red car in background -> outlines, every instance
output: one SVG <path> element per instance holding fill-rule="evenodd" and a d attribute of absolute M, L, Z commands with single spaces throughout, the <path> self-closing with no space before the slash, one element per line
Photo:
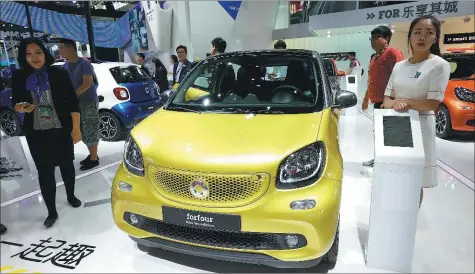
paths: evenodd
<path fill-rule="evenodd" d="M 442 55 L 443 58 L 449 62 L 451 66 L 451 73 L 449 82 L 445 92 L 444 100 L 439 106 L 436 112 L 436 135 L 440 138 L 448 139 L 458 132 L 475 132 L 475 55 L 473 51 L 469 52 L 459 51 L 454 51 Z"/>

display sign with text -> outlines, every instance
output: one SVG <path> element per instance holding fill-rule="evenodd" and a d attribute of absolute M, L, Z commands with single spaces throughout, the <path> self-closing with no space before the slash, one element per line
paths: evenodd
<path fill-rule="evenodd" d="M 445 34 L 444 37 L 444 44 L 452 44 L 471 43 L 475 43 L 475 32 L 471 32 L 473 33 L 461 33 Z"/>
<path fill-rule="evenodd" d="M 403 18 L 412 19 L 420 16 L 427 15 L 432 15 L 436 16 L 444 14 L 453 14 L 458 12 L 458 1 L 437 1 L 429 3 L 422 3 L 418 2 L 409 4 L 405 6 L 399 7 L 387 7 L 386 9 L 382 9 L 376 12 L 366 12 L 366 20 L 370 21 L 376 19 L 380 20 L 385 19 Z"/>

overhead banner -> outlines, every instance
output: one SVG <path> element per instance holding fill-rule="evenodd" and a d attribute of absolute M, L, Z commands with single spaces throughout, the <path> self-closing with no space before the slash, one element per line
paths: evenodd
<path fill-rule="evenodd" d="M 311 16 L 308 26 L 308 31 L 323 30 L 351 27 L 372 25 L 385 24 L 392 24 L 398 22 L 409 22 L 418 17 L 424 15 L 432 15 L 441 20 L 448 17 L 473 16 L 475 5 L 475 1 L 418 1 L 399 4 L 394 4 L 348 11 L 336 14 L 324 14 Z"/>
<path fill-rule="evenodd" d="M 425 3 L 417 2 L 397 7 L 393 7 L 389 6 L 376 12 L 367 12 L 366 16 L 366 20 L 370 21 L 374 19 L 379 20 L 401 18 L 409 19 L 413 19 L 420 16 L 427 15 L 433 15 L 435 16 L 456 14 L 458 11 L 458 7 L 459 1 L 437 1 L 435 2 L 431 2 Z"/>
<path fill-rule="evenodd" d="M 242 1 L 218 1 L 219 3 L 234 20 L 236 20 L 241 4 Z"/>
<path fill-rule="evenodd" d="M 29 6 L 33 29 L 48 34 L 53 34 L 61 37 L 70 39 L 87 44 L 89 43 L 87 32 L 86 21 L 84 17 L 75 15 L 61 13 L 50 10 Z M 96 46 L 110 48 L 120 48 L 129 42 L 131 36 L 128 17 L 124 16 L 116 21 L 92 20 L 94 36 L 94 42 Z M 23 4 L 11 1 L 0 1 L 0 21 L 6 22 L 21 26 L 28 27 L 25 7 Z"/>

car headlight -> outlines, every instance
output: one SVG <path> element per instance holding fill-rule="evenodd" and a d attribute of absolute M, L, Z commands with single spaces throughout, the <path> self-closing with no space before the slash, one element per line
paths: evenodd
<path fill-rule="evenodd" d="M 143 157 L 141 152 L 138 146 L 130 134 L 125 143 L 124 158 L 124 164 L 127 170 L 133 174 L 134 174 L 138 176 L 144 176 L 144 168 Z"/>
<path fill-rule="evenodd" d="M 314 183 L 321 175 L 324 169 L 326 160 L 326 150 L 323 142 L 317 142 L 307 146 L 293 153 L 286 158 L 279 167 L 277 184 L 277 188 L 284 189 L 288 189 L 304 187 Z"/>
<path fill-rule="evenodd" d="M 474 91 L 461 87 L 456 87 L 455 90 L 455 94 L 456 96 L 460 101 L 467 102 L 475 103 L 475 95 Z"/>

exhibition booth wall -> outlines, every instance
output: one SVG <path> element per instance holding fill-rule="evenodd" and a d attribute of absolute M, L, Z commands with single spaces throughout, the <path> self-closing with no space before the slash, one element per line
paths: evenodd
<path fill-rule="evenodd" d="M 185 45 L 188 49 L 188 59 L 192 61 L 205 59 L 210 50 L 210 43 L 212 39 L 219 36 L 227 41 L 227 51 L 254 49 L 267 49 L 272 47 L 272 33 L 275 24 L 278 2 L 249 2 L 233 1 L 229 2 L 219 1 L 202 1 L 196 2 L 174 1 L 166 2 L 166 6 L 157 7 L 153 13 L 147 11 L 157 4 L 152 1 L 149 5 L 146 1 L 142 1 L 142 5 L 146 11 L 150 35 L 154 38 L 155 47 L 153 51 L 141 51 L 149 55 L 149 60 L 157 56 L 168 68 L 170 55 L 175 53 L 175 48 L 179 45 Z M 135 62 L 135 56 L 138 51 L 130 46 L 125 49 L 124 62 Z M 157 29 L 155 25 L 168 23 L 168 19 L 164 19 L 170 11 L 172 15 L 170 20 L 171 25 L 169 30 L 162 28 Z M 151 21 L 149 15 L 155 17 Z M 163 34 L 169 31 L 169 36 Z"/>
<path fill-rule="evenodd" d="M 314 50 L 320 53 L 336 53 L 355 52 L 357 58 L 363 67 L 365 72 L 360 78 L 358 92 L 360 98 L 363 94 L 367 87 L 368 69 L 370 58 L 374 51 L 371 47 L 369 39 L 371 31 L 380 24 L 363 26 L 313 31 L 316 36 L 290 39 L 283 39 L 286 41 L 288 48 L 307 49 Z M 469 48 L 474 46 L 474 43 L 445 44 L 444 39 L 445 35 L 475 33 L 474 16 L 471 16 L 462 16 L 447 18 L 443 18 L 443 24 L 440 43 L 442 53 L 446 52 L 450 49 L 459 48 Z M 407 39 L 410 23 L 410 22 L 400 22 L 389 25 L 385 24 L 393 30 L 393 35 L 389 46 L 399 49 L 406 58 L 410 56 L 410 52 Z M 336 60 L 338 70 L 348 71 L 350 61 L 344 58 L 341 60 Z"/>

